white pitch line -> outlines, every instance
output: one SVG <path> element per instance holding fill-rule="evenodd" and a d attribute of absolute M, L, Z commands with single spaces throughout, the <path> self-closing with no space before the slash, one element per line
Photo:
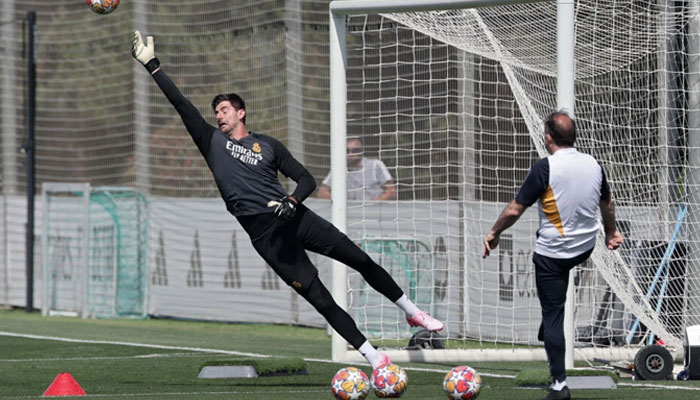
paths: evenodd
<path fill-rule="evenodd" d="M 0 331 L 0 336 L 14 337 L 65 342 L 74 343 L 101 344 L 148 348 L 171 350 L 176 350 L 208 353 L 223 354 L 241 356 L 264 358 L 268 358 L 272 356 L 260 354 L 216 349 L 179 346 L 174 346 L 126 342 L 93 340 L 75 339 L 59 337 L 28 334 L 22 334 L 10 332 Z"/>
<path fill-rule="evenodd" d="M 667 385 L 653 384 L 629 383 L 617 383 L 618 386 L 633 387 L 641 387 L 659 389 L 670 389 L 679 390 L 696 391 L 700 391 L 700 387 L 688 386 Z"/>
<path fill-rule="evenodd" d="M 410 367 L 402 367 L 406 370 L 424 372 L 443 373 L 445 374 L 451 370 L 449 369 L 435 368 Z M 479 375 L 484 376 L 498 378 L 504 378 L 515 379 L 516 377 L 512 375 L 504 375 L 487 373 L 483 373 L 479 372 Z M 330 360 L 322 359 L 305 358 L 307 359 L 303 359 L 308 362 L 329 363 L 336 363 Z M 369 363 L 347 363 L 350 365 L 369 366 Z"/>
<path fill-rule="evenodd" d="M 216 354 L 221 354 L 265 358 L 274 357 L 270 355 L 216 349 L 191 347 L 181 346 L 173 346 L 126 342 L 89 340 L 27 334 L 0 331 L 0 336 L 14 337 L 75 343 L 101 344 L 118 345 L 146 348 L 187 351 Z M 690 387 L 671 385 L 663 385 L 632 383 L 626 383 L 617 383 L 618 386 L 633 387 L 641 387 L 657 389 L 668 389 L 692 391 L 700 391 L 700 387 Z M 251 394 L 254 392 L 203 392 L 201 393 L 165 393 L 165 395 L 190 395 L 209 394 L 213 395 L 218 394 Z M 409 367 L 403 369 L 410 370 L 428 372 L 445 373 L 449 371 L 448 369 L 413 368 Z M 150 394 L 103 395 L 94 395 L 86 397 L 136 397 L 155 394 Z M 490 377 L 514 379 L 516 376 L 482 373 L 479 375 Z M 303 358 L 306 362 L 333 363 L 333 361 L 325 359 Z M 14 399 L 19 399 L 38 398 L 37 397 L 14 397 Z M 283 392 L 264 392 L 269 394 L 278 393 L 289 393 L 285 391 Z M 365 363 L 353 363 L 356 365 L 369 365 Z M 298 393 L 309 393 L 314 391 L 300 392 Z"/>
<path fill-rule="evenodd" d="M 74 357 L 62 358 L 58 357 L 52 358 L 42 358 L 20 359 L 0 359 L 0 363 L 44 362 L 68 361 L 113 360 L 142 359 L 167 358 L 184 358 L 201 357 L 207 353 L 193 353 L 163 353 L 139 355 L 127 356 L 115 356 L 93 357 Z"/>
<path fill-rule="evenodd" d="M 61 337 L 47 336 L 0 331 L 0 336 L 16 337 L 43 340 L 48 340 L 75 343 L 102 344 L 161 349 L 187 351 L 216 354 L 220 354 L 264 358 L 269 358 L 275 356 L 263 354 L 233 351 L 217 349 L 161 345 L 127 342 L 74 339 Z M 415 367 L 404 367 L 405 370 L 440 373 L 447 373 L 450 369 L 434 369 Z M 515 376 L 509 375 L 492 374 L 479 372 L 481 376 L 500 378 L 504 378 L 515 379 Z M 331 360 L 325 359 L 303 358 L 303 360 L 308 362 L 329 363 L 336 363 Z M 350 363 L 354 365 L 368 366 L 368 363 Z"/>

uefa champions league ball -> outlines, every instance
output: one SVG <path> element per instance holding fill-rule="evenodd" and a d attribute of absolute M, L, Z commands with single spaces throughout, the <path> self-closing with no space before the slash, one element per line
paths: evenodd
<path fill-rule="evenodd" d="M 449 399 L 454 400 L 472 400 L 477 398 L 481 390 L 481 379 L 477 371 L 468 366 L 458 366 L 451 369 L 446 375 L 443 382 L 443 387 Z"/>
<path fill-rule="evenodd" d="M 376 369 L 373 371 L 371 380 L 372 388 L 376 396 L 380 398 L 398 398 L 404 393 L 407 387 L 407 375 L 403 368 L 394 364 L 390 364 L 380 368 Z"/>
<path fill-rule="evenodd" d="M 119 0 L 87 0 L 87 4 L 90 9 L 95 12 L 99 14 L 108 14 L 112 12 L 117 8 L 119 4 Z"/>
<path fill-rule="evenodd" d="M 370 383 L 368 378 L 364 371 L 354 367 L 346 367 L 339 370 L 334 376 L 331 383 L 331 390 L 335 398 L 341 400 L 362 400 L 366 398 L 370 391 Z"/>

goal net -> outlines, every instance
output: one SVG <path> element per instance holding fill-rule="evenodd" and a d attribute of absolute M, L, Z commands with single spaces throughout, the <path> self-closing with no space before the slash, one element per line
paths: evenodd
<path fill-rule="evenodd" d="M 396 2 L 347 2 L 331 4 L 331 155 L 343 160 L 332 165 L 333 179 L 346 181 L 346 190 L 369 190 L 369 177 L 358 184 L 345 155 L 346 137 L 360 137 L 366 158 L 381 160 L 387 167 L 399 195 L 395 201 L 358 200 L 334 198 L 334 223 L 346 224 L 347 233 L 390 271 L 414 302 L 447 323 L 441 339 L 449 350 L 414 353 L 401 352 L 418 329 L 409 329 L 396 307 L 369 288 L 358 274 L 350 269 L 335 282 L 334 291 L 375 344 L 385 346 L 396 361 L 501 358 L 545 359 L 537 334 L 541 318 L 531 258 L 539 219 L 533 206 L 503 236 L 499 247 L 489 258 L 481 260 L 482 239 L 507 203 L 514 197 L 533 163 L 548 154 L 544 148 L 543 119 L 557 108 L 557 4 L 548 2 L 470 8 L 469 2 L 426 2 L 423 9 Z M 661 339 L 673 349 L 682 347 L 683 327 L 700 322 L 696 211 L 698 174 L 699 20 L 696 1 L 675 6 L 643 1 L 580 1 L 575 2 L 575 38 L 570 47 L 575 59 L 575 115 L 578 126 L 577 148 L 596 157 L 603 164 L 616 201 L 618 228 L 627 240 L 618 252 L 607 251 L 601 234 L 592 259 L 574 270 L 575 297 L 574 306 L 575 357 L 628 358 L 642 345 Z M 357 354 L 334 342 L 334 359 L 353 358 Z M 334 64 L 334 51 L 343 60 Z"/>
<path fill-rule="evenodd" d="M 133 189 L 118 187 L 92 187 L 88 184 L 44 183 L 42 192 L 44 224 L 42 243 L 44 282 L 43 315 L 57 314 L 104 318 L 123 317 L 145 317 L 147 312 L 148 254 L 148 205 L 144 196 Z"/>

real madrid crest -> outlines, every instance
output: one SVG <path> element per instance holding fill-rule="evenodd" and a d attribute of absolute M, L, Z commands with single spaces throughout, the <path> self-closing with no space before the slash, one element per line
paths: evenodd
<path fill-rule="evenodd" d="M 252 151 L 256 153 L 260 153 L 261 152 L 261 148 L 259 144 L 260 143 L 255 142 L 252 147 Z"/>

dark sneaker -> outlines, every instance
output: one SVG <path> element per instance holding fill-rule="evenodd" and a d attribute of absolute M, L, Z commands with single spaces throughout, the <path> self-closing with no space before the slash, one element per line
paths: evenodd
<path fill-rule="evenodd" d="M 542 399 L 543 400 L 570 400 L 571 396 L 568 387 L 565 386 L 562 390 L 558 391 L 557 391 L 550 389 L 550 390 L 547 396 Z"/>

